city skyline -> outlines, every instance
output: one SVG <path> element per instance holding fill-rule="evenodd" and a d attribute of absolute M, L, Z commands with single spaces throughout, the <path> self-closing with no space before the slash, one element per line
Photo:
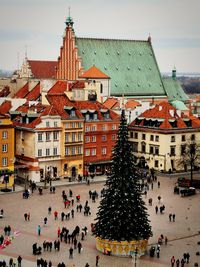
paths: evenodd
<path fill-rule="evenodd" d="M 94 0 L 81 1 L 63 0 L 56 1 L 48 0 L 35 0 L 34 2 L 22 0 L 15 1 L 7 0 L 0 0 L 0 61 L 0 69 L 13 70 L 21 66 L 27 52 L 28 59 L 41 60 L 56 60 L 59 55 L 62 42 L 62 37 L 65 27 L 64 23 L 69 12 L 68 7 L 71 6 L 71 15 L 74 21 L 74 28 L 77 37 L 107 38 L 120 39 L 147 40 L 150 33 L 155 54 L 161 72 L 170 72 L 174 65 L 178 72 L 200 72 L 200 67 L 198 56 L 200 53 L 200 34 L 199 25 L 200 19 L 198 15 L 200 4 L 198 0 L 168 1 L 167 3 L 159 0 L 153 0 L 149 1 L 145 0 L 127 0 L 123 1 L 105 0 L 100 1 Z"/>

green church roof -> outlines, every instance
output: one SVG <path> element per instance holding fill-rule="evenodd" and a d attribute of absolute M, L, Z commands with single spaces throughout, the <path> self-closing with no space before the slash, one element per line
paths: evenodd
<path fill-rule="evenodd" d="M 188 100 L 189 98 L 184 91 L 180 83 L 176 78 L 168 77 L 163 77 L 163 81 L 164 85 L 169 101 L 179 100 L 184 102 Z"/>
<path fill-rule="evenodd" d="M 185 104 L 181 101 L 177 100 L 169 102 L 176 108 L 176 109 L 184 111 L 189 110 Z"/>
<path fill-rule="evenodd" d="M 76 38 L 76 43 L 79 55 L 82 59 L 82 65 L 85 70 L 89 69 L 90 67 L 94 65 L 106 74 L 111 78 L 111 95 L 116 96 L 124 95 L 127 96 L 166 96 L 165 90 L 157 63 L 155 57 L 151 43 L 147 41 L 123 40 L 111 39 Z"/>

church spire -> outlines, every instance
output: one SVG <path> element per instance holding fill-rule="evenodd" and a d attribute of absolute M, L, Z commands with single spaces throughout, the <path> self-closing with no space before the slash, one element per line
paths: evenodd
<path fill-rule="evenodd" d="M 74 24 L 73 20 L 70 14 L 70 9 L 71 9 L 69 6 L 69 13 L 67 19 L 66 17 L 66 22 L 65 23 L 67 27 L 72 27 L 73 29 L 73 24 Z"/>

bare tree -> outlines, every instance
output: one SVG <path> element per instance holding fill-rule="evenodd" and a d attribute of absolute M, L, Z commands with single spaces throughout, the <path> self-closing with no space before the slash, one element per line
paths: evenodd
<path fill-rule="evenodd" d="M 191 178 L 191 182 L 193 179 L 193 171 L 200 166 L 200 144 L 199 144 L 194 140 L 190 140 L 185 144 L 181 145 L 181 156 L 177 163 L 179 166 L 183 166 L 184 170 L 187 171 L 189 166 Z"/>

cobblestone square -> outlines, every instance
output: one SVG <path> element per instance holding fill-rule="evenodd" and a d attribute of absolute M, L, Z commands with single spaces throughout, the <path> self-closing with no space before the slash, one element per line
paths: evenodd
<path fill-rule="evenodd" d="M 153 191 L 150 187 L 146 197 L 144 197 L 150 215 L 150 219 L 153 231 L 153 236 L 149 241 L 149 247 L 157 244 L 158 237 L 162 234 L 168 238 L 168 245 L 161 245 L 160 258 L 154 257 L 147 255 L 137 260 L 136 265 L 134 259 L 108 256 L 102 254 L 97 251 L 95 247 L 95 239 L 92 235 L 90 225 L 94 220 L 100 199 L 100 192 L 104 183 L 103 181 L 99 183 L 100 177 L 95 177 L 95 182 L 89 185 L 85 184 L 69 184 L 56 187 L 55 194 L 50 193 L 46 188 L 41 196 L 36 190 L 28 199 L 23 199 L 22 192 L 18 192 L 0 195 L 0 209 L 3 208 L 5 214 L 4 218 L 0 220 L 0 228 L 3 235 L 4 225 L 11 225 L 12 231 L 19 231 L 19 235 L 13 239 L 11 244 L 4 249 L 0 250 L 0 259 L 8 260 L 11 256 L 15 258 L 21 255 L 23 259 L 22 264 L 23 267 L 36 266 L 36 261 L 38 257 L 42 257 L 53 262 L 53 266 L 57 266 L 58 263 L 63 261 L 67 267 L 71 267 L 74 263 L 76 267 L 84 267 L 88 261 L 90 267 L 95 266 L 96 255 L 100 256 L 99 266 L 106 267 L 151 266 L 159 267 L 164 266 L 170 266 L 170 260 L 173 255 L 181 260 L 184 252 L 190 252 L 190 263 L 184 266 L 194 266 L 195 261 L 200 264 L 200 256 L 196 256 L 196 252 L 200 250 L 200 245 L 196 245 L 200 238 L 200 220 L 199 211 L 200 195 L 198 190 L 195 196 L 183 197 L 174 193 L 173 190 L 177 177 L 158 177 L 160 184 L 160 189 L 154 181 Z M 71 245 L 62 242 L 60 252 L 54 250 L 42 252 L 42 256 L 34 256 L 32 253 L 32 244 L 36 242 L 41 246 L 44 240 L 49 241 L 53 241 L 57 239 L 57 229 L 66 226 L 71 232 L 77 224 L 81 229 L 86 226 L 88 230 L 85 240 L 81 241 L 84 250 L 79 254 L 75 250 L 73 259 L 69 259 L 69 249 Z M 65 208 L 62 199 L 62 191 L 65 190 L 66 194 L 69 195 L 69 189 L 73 190 L 74 204 L 73 208 L 75 212 L 74 218 L 67 220 L 61 221 L 60 215 L 62 211 L 66 213 L 70 212 L 73 207 Z M 92 215 L 86 216 L 82 213 L 76 211 L 76 195 L 80 194 L 80 202 L 84 208 L 85 200 L 88 200 Z M 89 197 L 89 190 L 97 190 L 99 197 L 94 204 Z M 155 205 L 159 207 L 164 204 L 166 209 L 162 215 L 159 210 L 157 214 L 155 212 Z M 175 213 L 176 217 L 175 222 L 169 222 L 169 213 Z M 25 221 L 23 215 L 30 211 L 30 221 Z M 58 220 L 54 220 L 53 212 L 57 209 L 59 216 Z M 37 226 L 41 224 L 41 237 L 37 233 Z M 43 224 L 44 217 L 48 218 L 47 227 Z M 52 214 L 48 215 L 48 207 L 52 206 Z M 149 205 L 148 199 L 152 197 L 152 205 Z M 161 201 L 157 200 L 159 195 L 161 196 Z"/>

